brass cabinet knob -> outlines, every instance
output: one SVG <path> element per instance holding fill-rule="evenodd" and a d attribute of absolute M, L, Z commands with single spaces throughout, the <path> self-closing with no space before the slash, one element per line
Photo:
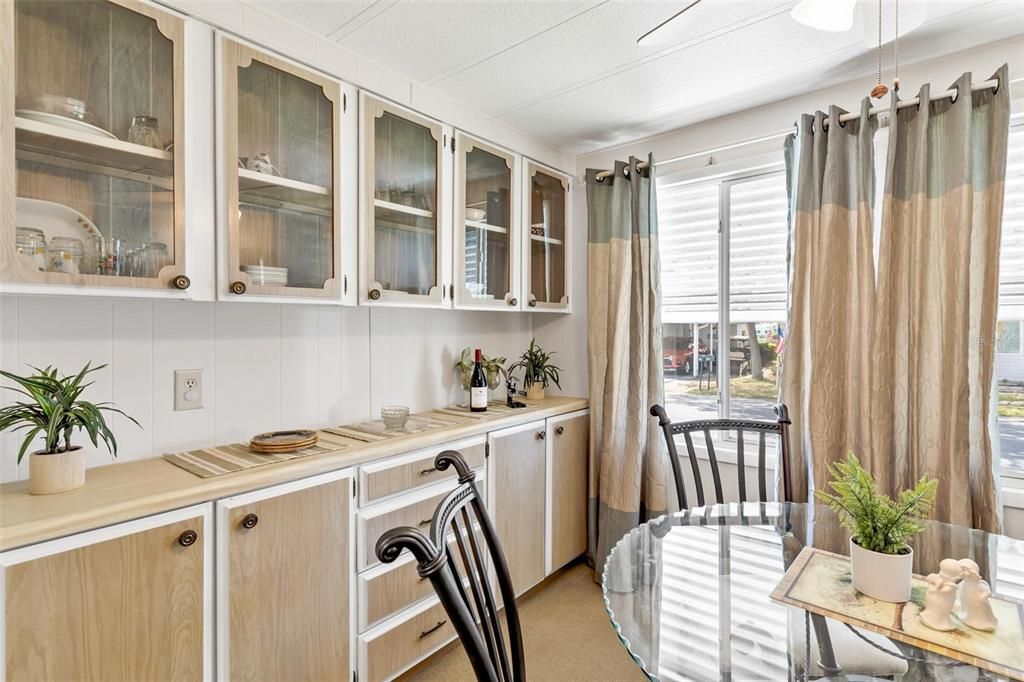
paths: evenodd
<path fill-rule="evenodd" d="M 539 440 L 545 440 L 546 438 L 546 434 L 544 431 L 541 431 L 537 432 L 536 437 Z"/>
<path fill-rule="evenodd" d="M 190 286 L 191 282 L 189 277 L 183 274 L 182 274 L 175 277 L 172 281 L 172 286 L 179 290 L 187 290 Z"/>
<path fill-rule="evenodd" d="M 236 281 L 231 283 L 230 288 L 231 293 L 238 295 L 246 294 L 247 286 L 244 282 L 240 281 Z"/>
<path fill-rule="evenodd" d="M 368 293 L 368 295 L 371 300 L 379 300 L 381 297 L 381 290 L 374 288 L 376 289 L 371 289 Z"/>
<path fill-rule="evenodd" d="M 564 426 L 558 425 L 555 430 L 556 435 L 562 435 L 564 432 Z"/>
<path fill-rule="evenodd" d="M 255 527 L 259 522 L 259 518 L 256 514 L 252 513 L 247 513 L 243 518 L 240 525 L 246 529 L 251 529 Z"/>
<path fill-rule="evenodd" d="M 518 300 L 514 297 L 509 300 L 509 305 L 514 307 L 518 305 Z"/>
<path fill-rule="evenodd" d="M 193 530 L 189 529 L 180 534 L 177 540 L 178 544 L 183 547 L 188 547 L 192 545 L 197 541 L 198 537 L 197 533 Z"/>

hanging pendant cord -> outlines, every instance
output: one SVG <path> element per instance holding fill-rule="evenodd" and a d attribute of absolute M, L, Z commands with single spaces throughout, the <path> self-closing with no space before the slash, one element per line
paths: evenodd
<path fill-rule="evenodd" d="M 899 73 L 899 0 L 895 0 L 895 8 L 894 27 L 895 31 L 894 44 L 894 83 L 893 87 L 894 91 L 898 92 L 900 84 Z"/>

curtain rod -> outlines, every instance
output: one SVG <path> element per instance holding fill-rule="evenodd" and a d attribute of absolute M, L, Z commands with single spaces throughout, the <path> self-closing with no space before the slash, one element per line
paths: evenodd
<path fill-rule="evenodd" d="M 972 91 L 978 91 L 998 87 L 998 79 L 992 79 L 972 86 Z M 946 98 L 953 98 L 957 93 L 957 89 L 953 88 L 930 96 L 930 101 L 936 101 Z M 685 159 L 704 155 L 707 151 L 685 155 L 659 162 L 659 165 L 665 165 Z M 919 96 L 909 100 L 901 101 L 897 104 L 897 109 L 918 105 L 920 101 Z M 860 118 L 860 114 L 851 112 L 840 116 L 839 121 L 843 123 Z M 868 111 L 869 115 L 876 115 L 889 112 L 889 106 L 873 107 Z M 759 142 L 787 135 L 789 131 L 764 136 L 750 142 Z M 596 174 L 596 179 L 602 180 L 615 174 L 613 170 L 605 170 Z M 648 167 L 648 162 L 641 162 L 636 165 L 639 170 Z M 1024 79 L 1014 79 L 1010 83 L 1017 83 Z M 741 145 L 727 145 L 726 148 L 730 148 Z M 824 119 L 827 128 L 828 119 Z"/>

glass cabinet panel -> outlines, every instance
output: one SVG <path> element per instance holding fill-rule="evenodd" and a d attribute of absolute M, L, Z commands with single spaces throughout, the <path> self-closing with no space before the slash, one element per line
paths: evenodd
<path fill-rule="evenodd" d="M 527 221 L 529 230 L 526 273 L 527 303 L 530 308 L 564 310 L 568 309 L 568 241 L 567 224 L 568 176 L 546 169 L 531 163 L 527 165 Z"/>
<path fill-rule="evenodd" d="M 519 305 L 514 293 L 518 287 L 518 232 L 516 228 L 518 211 L 514 209 L 517 197 L 513 187 L 516 163 L 514 155 L 458 132 L 456 138 L 456 174 L 455 207 L 456 222 L 455 279 L 456 287 L 455 302 L 456 306 L 512 308 Z"/>
<path fill-rule="evenodd" d="M 441 278 L 442 265 L 441 200 L 440 172 L 443 135 L 441 125 L 370 97 L 364 97 L 364 170 L 367 195 L 366 222 L 369 233 L 364 240 L 365 250 L 363 268 L 365 279 L 365 300 L 439 304 L 444 300 Z"/>
<path fill-rule="evenodd" d="M 16 194 L 13 219 L 0 232 L 0 270 L 5 281 L 140 287 L 188 287 L 184 271 L 183 171 L 183 22 L 178 18 L 132 0 L 16 0 L 0 9 L 0 42 L 13 46 L 13 59 L 0 59 L 0 72 L 13 84 L 14 103 L 2 102 L 6 113 L 13 110 L 14 187 L 5 182 L 0 191 Z"/>
<path fill-rule="evenodd" d="M 222 37 L 221 60 L 223 69 L 224 163 L 228 179 L 228 289 L 232 294 L 337 297 L 340 257 L 336 199 L 338 108 L 341 98 L 339 82 Z"/>

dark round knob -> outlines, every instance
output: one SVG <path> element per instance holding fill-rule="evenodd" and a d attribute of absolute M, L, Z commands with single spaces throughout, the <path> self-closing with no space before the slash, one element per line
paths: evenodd
<path fill-rule="evenodd" d="M 368 294 L 371 300 L 379 300 L 381 297 L 381 291 L 375 288 L 370 290 Z"/>
<path fill-rule="evenodd" d="M 245 283 L 241 281 L 236 281 L 231 283 L 230 287 L 230 291 L 234 294 L 239 295 L 246 293 L 247 287 Z"/>
<path fill-rule="evenodd" d="M 175 277 L 172 281 L 172 286 L 179 290 L 185 290 L 189 288 L 191 283 L 189 277 L 183 274 L 182 274 Z"/>
<path fill-rule="evenodd" d="M 259 518 L 256 514 L 252 513 L 247 513 L 243 518 L 241 522 L 241 526 L 246 529 L 251 529 L 255 527 L 259 522 Z"/>
<path fill-rule="evenodd" d="M 514 307 L 518 305 L 518 300 L 514 297 L 509 300 L 509 305 Z"/>
<path fill-rule="evenodd" d="M 541 431 L 537 432 L 536 437 L 539 440 L 543 440 L 546 438 L 546 434 L 544 431 Z"/>
<path fill-rule="evenodd" d="M 177 540 L 178 544 L 183 547 L 188 547 L 192 545 L 197 541 L 198 537 L 197 533 L 193 530 L 189 529 L 180 534 Z"/>
<path fill-rule="evenodd" d="M 555 432 L 558 435 L 562 435 L 564 432 L 564 427 L 560 425 L 556 427 Z"/>
<path fill-rule="evenodd" d="M 537 303 L 536 300 L 531 298 L 528 303 L 529 307 L 536 307 Z"/>

